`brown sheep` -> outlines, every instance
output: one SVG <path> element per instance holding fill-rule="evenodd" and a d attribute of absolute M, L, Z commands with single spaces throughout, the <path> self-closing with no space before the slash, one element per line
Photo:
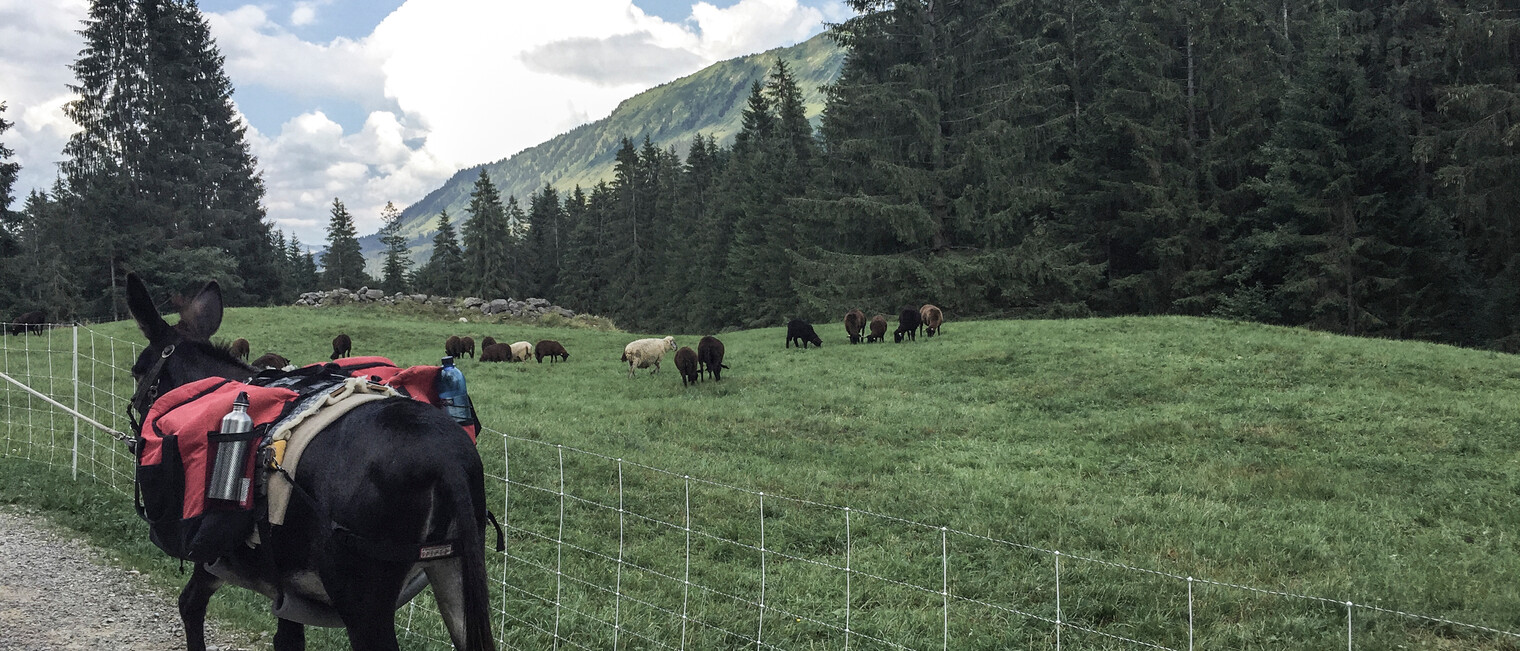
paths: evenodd
<path fill-rule="evenodd" d="M 475 342 L 473 338 L 469 336 L 462 336 L 460 339 L 460 354 L 468 354 L 472 359 L 475 358 Z"/>
<path fill-rule="evenodd" d="M 937 307 L 931 304 L 927 304 L 922 306 L 919 310 L 922 322 L 927 337 L 932 337 L 939 332 L 944 320 L 942 311 Z"/>
<path fill-rule="evenodd" d="M 482 362 L 505 362 L 512 361 L 512 351 L 509 344 L 494 343 L 483 347 L 479 359 Z"/>
<path fill-rule="evenodd" d="M 547 356 L 551 359 L 551 365 L 555 362 L 556 357 L 561 358 L 562 361 L 567 361 L 569 356 L 563 345 L 556 341 L 552 340 L 540 340 L 533 347 L 535 357 L 538 363 L 542 364 L 542 359 Z"/>
<path fill-rule="evenodd" d="M 496 344 L 497 342 L 493 337 L 487 336 L 483 338 L 481 343 L 481 347 L 482 353 L 485 348 L 490 346 Z"/>
<path fill-rule="evenodd" d="M 43 330 L 46 319 L 45 313 L 41 311 L 31 311 L 17 317 L 10 327 L 10 334 L 15 335 L 20 335 L 24 333 L 41 334 Z"/>
<path fill-rule="evenodd" d="M 251 364 L 255 369 L 283 369 L 291 364 L 287 358 L 275 353 L 267 353 L 254 360 Z"/>
<path fill-rule="evenodd" d="M 460 355 L 460 337 L 452 335 L 446 339 L 445 346 L 445 354 L 450 357 L 457 359 Z"/>
<path fill-rule="evenodd" d="M 698 361 L 705 371 L 711 374 L 715 381 L 721 381 L 721 369 L 730 368 L 722 363 L 724 356 L 724 346 L 721 341 L 712 336 L 705 336 L 699 341 L 698 352 Z"/>
<path fill-rule="evenodd" d="M 920 314 L 916 308 L 905 307 L 900 311 L 899 318 L 899 325 L 894 332 L 894 341 L 897 343 L 902 343 L 905 337 L 910 340 L 916 342 L 916 335 L 922 324 Z"/>
<path fill-rule="evenodd" d="M 861 340 L 866 321 L 864 314 L 860 309 L 851 309 L 844 317 L 845 327 L 851 344 L 858 344 Z"/>
<path fill-rule="evenodd" d="M 683 386 L 697 383 L 700 378 L 701 374 L 697 353 L 689 347 L 682 347 L 674 354 L 674 362 L 682 378 Z"/>
<path fill-rule="evenodd" d="M 351 355 L 352 340 L 347 334 L 339 334 L 332 340 L 333 352 L 330 359 L 334 360 Z"/>
<path fill-rule="evenodd" d="M 885 314 L 878 314 L 872 317 L 869 325 L 871 334 L 866 339 L 867 343 L 883 343 L 888 324 Z"/>
<path fill-rule="evenodd" d="M 250 344 L 245 338 L 237 338 L 229 346 L 228 351 L 236 358 L 242 360 L 248 360 L 250 353 Z"/>

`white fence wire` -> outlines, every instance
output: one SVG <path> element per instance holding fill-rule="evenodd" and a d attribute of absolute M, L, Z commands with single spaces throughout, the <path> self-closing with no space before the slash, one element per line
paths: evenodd
<path fill-rule="evenodd" d="M 1518 633 L 1357 602 L 1260 588 L 1128 565 L 885 514 L 763 492 L 585 450 L 485 428 L 478 443 L 487 466 L 488 490 L 509 538 L 506 552 L 488 554 L 498 641 L 506 649 L 1065 649 L 1272 648 L 1278 631 L 1291 647 L 1393 649 L 1413 636 L 1452 638 L 1499 648 L 1520 646 Z M 115 437 L 128 429 L 124 408 L 133 390 L 130 369 L 142 346 L 83 326 L 54 324 L 34 334 L 0 336 L 0 457 L 18 458 L 91 479 L 125 496 L 132 496 L 134 458 Z M 432 648 L 448 648 L 447 636 L 425 595 L 397 618 L 414 642 Z"/>

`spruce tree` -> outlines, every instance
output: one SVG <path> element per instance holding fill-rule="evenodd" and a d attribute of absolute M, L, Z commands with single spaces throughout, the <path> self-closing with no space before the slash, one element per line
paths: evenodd
<path fill-rule="evenodd" d="M 13 190 L 20 168 L 19 164 L 11 160 L 15 152 L 4 145 L 4 141 L 0 139 L 0 219 L 3 219 L 8 212 L 14 199 Z M 6 102 L 0 101 L 0 137 L 13 126 L 13 123 L 4 119 L 3 115 L 7 107 Z"/>
<path fill-rule="evenodd" d="M 385 249 L 382 270 L 381 289 L 390 295 L 407 291 L 408 270 L 413 266 L 405 236 L 401 233 L 402 213 L 392 202 L 388 202 L 382 212 L 382 226 L 379 232 L 381 242 Z"/>
<path fill-rule="evenodd" d="M 545 184 L 544 188 L 530 196 L 528 213 L 529 227 L 524 258 L 529 266 L 525 291 L 531 295 L 555 300 L 560 297 L 559 284 L 564 261 L 564 250 L 569 234 L 566 225 L 566 215 L 557 192 L 551 185 Z"/>
<path fill-rule="evenodd" d="M 465 267 L 464 254 L 460 247 L 455 230 L 446 211 L 440 211 L 431 257 L 418 271 L 417 276 L 419 291 L 446 296 L 456 296 L 465 291 L 464 272 Z"/>
<path fill-rule="evenodd" d="M 494 185 L 483 168 L 472 191 L 469 207 L 470 217 L 464 224 L 462 233 L 465 267 L 465 291 L 487 300 L 510 296 L 511 286 L 509 259 L 512 234 L 507 212 Z"/>
<path fill-rule="evenodd" d="M 356 230 L 352 217 L 340 199 L 335 198 L 330 213 L 330 218 L 327 230 L 327 249 L 322 256 L 323 273 L 322 281 L 328 288 L 345 288 L 356 290 L 370 284 L 370 280 L 365 272 L 365 263 L 356 235 Z"/>

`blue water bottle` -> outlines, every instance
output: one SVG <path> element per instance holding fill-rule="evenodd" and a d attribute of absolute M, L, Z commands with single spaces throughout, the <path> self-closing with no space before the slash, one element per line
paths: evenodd
<path fill-rule="evenodd" d="M 463 373 L 456 367 L 452 356 L 444 356 L 441 361 L 442 368 L 437 381 L 437 385 L 439 396 L 447 412 L 462 426 L 473 423 L 473 412 Z"/>

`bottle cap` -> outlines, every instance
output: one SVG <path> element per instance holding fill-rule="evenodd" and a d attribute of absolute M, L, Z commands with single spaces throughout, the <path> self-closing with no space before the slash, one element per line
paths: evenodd
<path fill-rule="evenodd" d="M 441 360 L 441 365 L 446 367 L 453 366 L 453 356 L 444 356 Z"/>
<path fill-rule="evenodd" d="M 250 404 L 247 392 L 240 392 L 238 396 L 235 398 L 234 407 L 242 407 L 246 409 Z"/>

